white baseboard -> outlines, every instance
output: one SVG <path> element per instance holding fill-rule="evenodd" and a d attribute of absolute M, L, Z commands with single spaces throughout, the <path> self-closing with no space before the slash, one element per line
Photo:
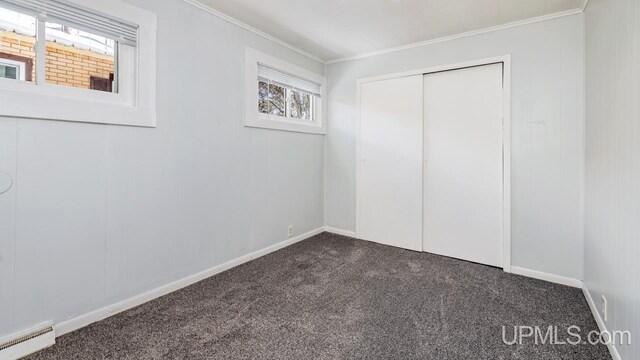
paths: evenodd
<path fill-rule="evenodd" d="M 127 310 L 165 295 L 190 285 L 259 257 L 278 250 L 321 233 L 325 230 L 323 227 L 316 229 L 246 255 L 237 258 L 211 268 L 170 283 L 146 292 L 91 312 L 59 323 L 55 325 L 56 332 L 59 336 L 81 328 L 93 323 Z"/>
<path fill-rule="evenodd" d="M 561 284 L 582 289 L 584 295 L 589 306 L 591 312 L 599 328 L 600 332 L 607 332 L 608 330 L 588 289 L 585 283 L 580 280 L 542 272 L 537 271 L 525 268 L 511 266 L 511 271 L 512 273 L 545 281 Z M 614 344 L 607 344 L 608 349 L 613 359 L 614 360 L 622 360 Z"/>
<path fill-rule="evenodd" d="M 356 238 L 356 236 L 355 232 L 326 226 L 324 227 L 324 231 L 335 234 L 339 235 L 348 236 L 346 237 Z"/>
<path fill-rule="evenodd" d="M 12 360 L 21 358 L 51 346 L 55 344 L 55 330 L 50 322 L 40 324 L 29 329 L 24 330 L 0 339 L 0 344 L 4 344 L 10 341 L 17 340 L 25 340 L 0 351 L 0 360 Z M 40 331 L 40 335 L 29 338 L 33 334 Z M 48 332 L 42 333 L 43 330 Z"/>
<path fill-rule="evenodd" d="M 541 280 L 559 284 L 578 288 L 582 288 L 582 281 L 577 279 L 562 276 L 538 271 L 520 267 L 515 266 L 511 266 L 511 273 Z"/>
<path fill-rule="evenodd" d="M 603 320 L 593 299 L 585 283 L 582 283 L 582 290 L 587 302 L 599 328 L 600 332 L 608 332 L 606 325 Z M 611 344 L 607 344 L 608 349 L 611 355 L 614 360 L 621 360 L 621 357 L 616 348 L 615 345 L 610 343 Z"/>

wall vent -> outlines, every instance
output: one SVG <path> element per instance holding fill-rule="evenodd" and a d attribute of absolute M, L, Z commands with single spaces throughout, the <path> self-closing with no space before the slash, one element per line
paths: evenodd
<path fill-rule="evenodd" d="M 45 323 L 28 330 L 21 332 L 0 340 L 0 359 L 16 359 L 30 354 L 52 345 L 55 343 L 55 334 L 53 324 L 49 323 Z"/>

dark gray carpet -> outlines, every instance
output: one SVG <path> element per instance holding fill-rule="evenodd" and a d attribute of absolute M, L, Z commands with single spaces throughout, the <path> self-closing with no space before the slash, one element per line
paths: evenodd
<path fill-rule="evenodd" d="M 584 333 L 597 328 L 581 290 L 504 273 L 498 269 L 430 254 L 413 252 L 325 233 L 219 274 L 194 285 L 59 338 L 56 345 L 31 357 L 35 359 L 439 359 L 610 359 L 605 345 L 535 345 L 531 340 L 522 345 L 509 346 L 502 343 L 502 326 L 527 325 L 558 326 L 562 340 L 568 325 L 579 325 Z"/>

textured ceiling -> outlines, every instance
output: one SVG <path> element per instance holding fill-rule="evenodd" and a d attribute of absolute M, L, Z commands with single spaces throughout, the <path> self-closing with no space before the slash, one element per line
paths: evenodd
<path fill-rule="evenodd" d="M 584 0 L 268 0 L 198 0 L 203 4 L 221 12 L 324 60 L 332 60 L 462 33 L 466 32 L 580 8 Z"/>

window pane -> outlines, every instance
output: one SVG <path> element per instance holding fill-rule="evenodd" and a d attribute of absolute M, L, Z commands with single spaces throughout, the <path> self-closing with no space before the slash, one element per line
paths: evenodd
<path fill-rule="evenodd" d="M 290 109 L 290 116 L 294 118 L 306 120 L 312 120 L 312 113 L 311 115 L 312 107 L 311 105 L 312 101 L 312 96 L 306 93 L 299 92 L 294 90 L 289 90 L 288 102 Z"/>
<path fill-rule="evenodd" d="M 259 81 L 258 102 L 258 109 L 260 113 L 264 113 L 267 114 L 269 113 L 268 108 L 269 106 L 268 101 L 269 93 L 268 88 L 268 84 L 265 82 Z"/>
<path fill-rule="evenodd" d="M 47 83 L 108 92 L 117 92 L 114 86 L 116 63 L 115 53 L 117 44 L 114 40 L 72 28 L 68 26 L 46 22 L 46 49 L 45 74 Z"/>
<path fill-rule="evenodd" d="M 0 8 L 0 78 L 4 78 L 25 81 L 33 81 L 35 78 L 35 69 L 34 65 L 35 61 L 36 21 L 34 17 L 23 14 L 2 8 Z"/>
<path fill-rule="evenodd" d="M 286 116 L 285 92 L 286 92 L 284 88 L 273 84 L 269 84 L 259 80 L 259 91 L 258 104 L 259 112 L 279 116 Z"/>
<path fill-rule="evenodd" d="M 3 78 L 14 79 L 18 79 L 18 74 L 17 67 L 6 65 L 4 65 L 0 64 L 0 77 Z"/>

